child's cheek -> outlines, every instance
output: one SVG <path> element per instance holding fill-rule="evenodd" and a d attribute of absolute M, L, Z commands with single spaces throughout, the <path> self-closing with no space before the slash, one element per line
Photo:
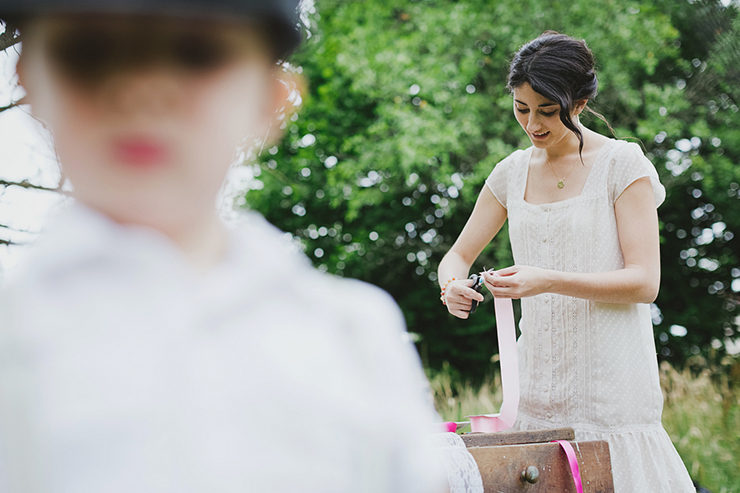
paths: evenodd
<path fill-rule="evenodd" d="M 200 160 L 209 163 L 225 173 L 225 169 L 235 158 L 239 147 L 252 145 L 256 139 L 263 139 L 267 137 L 272 119 L 272 112 L 269 107 L 271 99 L 269 73 L 264 70 L 242 70 L 233 74 L 205 92 L 201 101 L 199 113 L 191 118 L 197 137 L 195 144 L 200 148 L 195 152 L 200 156 Z"/>
<path fill-rule="evenodd" d="M 261 138 L 269 128 L 271 117 L 269 110 L 269 106 L 271 98 L 269 80 L 270 76 L 265 67 L 259 66 L 246 66 L 240 70 L 235 70 L 231 77 L 225 79 L 218 90 L 213 96 L 212 108 L 217 108 L 216 113 L 212 115 L 214 128 L 218 128 L 232 143 L 232 148 L 242 142 L 245 137 Z"/>
<path fill-rule="evenodd" d="M 188 167 L 189 183 L 193 193 L 206 194 L 209 198 L 217 193 L 230 166 L 236 158 L 240 147 L 252 145 L 256 139 L 265 138 L 270 128 L 271 114 L 266 108 L 270 101 L 269 72 L 265 69 L 242 69 L 220 74 L 212 79 L 207 79 L 187 88 L 185 92 L 190 95 L 181 123 L 187 136 L 180 142 L 187 151 L 183 156 L 184 165 Z"/>

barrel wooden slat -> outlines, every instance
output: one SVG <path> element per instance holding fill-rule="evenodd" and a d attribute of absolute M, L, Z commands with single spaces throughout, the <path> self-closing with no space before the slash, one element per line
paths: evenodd
<path fill-rule="evenodd" d="M 564 440 L 571 441 L 575 439 L 575 435 L 572 428 L 561 428 L 557 429 L 541 430 L 488 433 L 473 433 L 460 435 L 467 447 L 478 446 L 483 446 L 506 445 L 549 442 L 556 440 Z"/>

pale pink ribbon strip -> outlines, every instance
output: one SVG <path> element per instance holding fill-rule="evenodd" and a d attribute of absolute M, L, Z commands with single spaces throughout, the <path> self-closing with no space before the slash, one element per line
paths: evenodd
<path fill-rule="evenodd" d="M 566 454 L 576 489 L 577 493 L 583 493 L 582 481 L 579 468 L 576 454 L 571 444 L 564 440 L 555 440 L 554 443 L 558 443 L 562 448 Z"/>
<path fill-rule="evenodd" d="M 511 428 L 516 420 L 520 396 L 519 383 L 518 358 L 516 344 L 516 334 L 512 300 L 507 298 L 494 298 L 494 302 L 501 372 L 501 379 L 503 390 L 503 401 L 499 414 L 493 414 L 473 416 L 469 416 L 471 423 L 471 431 L 489 433 L 501 431 Z"/>

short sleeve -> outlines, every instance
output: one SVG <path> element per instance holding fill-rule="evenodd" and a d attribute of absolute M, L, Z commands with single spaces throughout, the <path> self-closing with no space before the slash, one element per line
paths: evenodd
<path fill-rule="evenodd" d="M 507 198 L 512 164 L 516 161 L 516 157 L 520 155 L 524 151 L 517 151 L 496 164 L 494 168 L 486 180 L 486 184 L 496 198 L 504 208 L 507 208 Z"/>
<path fill-rule="evenodd" d="M 610 170 L 609 182 L 612 201 L 615 202 L 624 191 L 628 187 L 637 180 L 644 177 L 649 177 L 652 186 L 656 208 L 660 206 L 665 199 L 666 195 L 665 188 L 660 182 L 655 166 L 652 163 L 643 153 L 638 144 L 629 142 L 624 142 L 623 148 L 618 150 Z"/>

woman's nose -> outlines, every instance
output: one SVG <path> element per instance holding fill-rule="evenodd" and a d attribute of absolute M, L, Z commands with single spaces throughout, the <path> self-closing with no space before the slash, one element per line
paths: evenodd
<path fill-rule="evenodd" d="M 532 133 L 539 131 L 541 125 L 539 119 L 534 112 L 530 112 L 528 116 L 527 125 L 527 130 Z"/>

